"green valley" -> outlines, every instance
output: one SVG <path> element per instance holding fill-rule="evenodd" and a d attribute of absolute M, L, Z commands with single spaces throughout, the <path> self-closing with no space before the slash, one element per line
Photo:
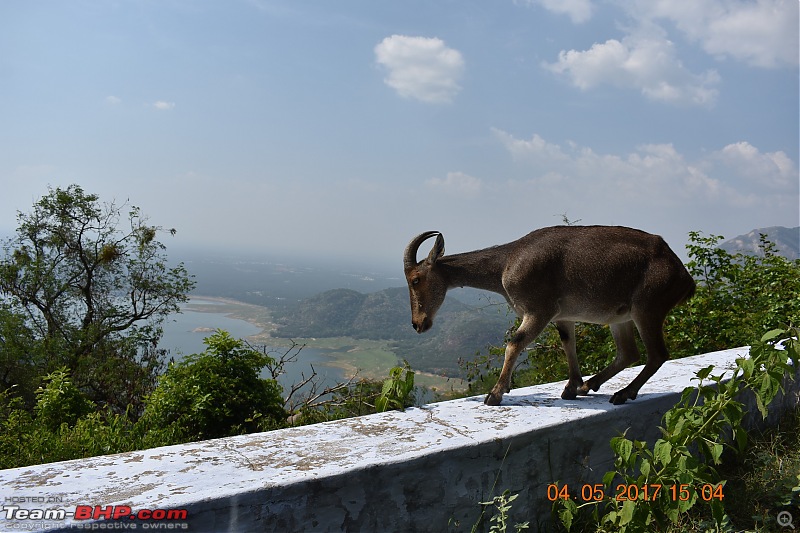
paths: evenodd
<path fill-rule="evenodd" d="M 380 341 L 399 359 L 406 359 L 415 370 L 451 377 L 459 377 L 459 358 L 469 359 L 489 345 L 501 345 L 504 333 L 513 319 L 495 305 L 486 309 L 465 304 L 454 298 L 447 298 L 438 314 L 433 329 L 420 336 L 411 327 L 407 288 L 401 287 L 387 289 L 367 294 L 348 289 L 333 289 L 303 300 L 274 314 L 273 319 L 277 326 L 271 336 L 283 338 L 319 338 L 346 337 L 358 340 L 359 344 L 364 341 Z"/>

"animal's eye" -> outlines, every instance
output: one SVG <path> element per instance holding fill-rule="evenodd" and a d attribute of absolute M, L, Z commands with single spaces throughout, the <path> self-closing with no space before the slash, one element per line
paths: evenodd
<path fill-rule="evenodd" d="M 415 278 L 413 279 L 412 280 L 412 285 L 417 285 L 419 282 L 420 281 L 419 278 Z"/>

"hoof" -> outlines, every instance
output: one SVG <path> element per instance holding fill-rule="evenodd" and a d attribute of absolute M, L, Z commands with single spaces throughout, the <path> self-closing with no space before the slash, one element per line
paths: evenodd
<path fill-rule="evenodd" d="M 573 390 L 564 389 L 560 397 L 564 400 L 573 400 L 577 398 L 577 392 Z"/>
<path fill-rule="evenodd" d="M 636 393 L 631 394 L 630 392 L 625 389 L 623 389 L 613 394 L 609 401 L 611 403 L 615 405 L 620 405 L 625 403 L 628 399 L 632 400 L 636 400 Z"/>
<path fill-rule="evenodd" d="M 618 393 L 616 393 L 610 398 L 609 402 L 615 405 L 620 405 L 625 403 L 627 399 L 625 396 Z"/>
<path fill-rule="evenodd" d="M 485 405 L 494 406 L 500 405 L 502 399 L 502 395 L 497 395 L 492 392 L 487 395 L 484 401 Z"/>

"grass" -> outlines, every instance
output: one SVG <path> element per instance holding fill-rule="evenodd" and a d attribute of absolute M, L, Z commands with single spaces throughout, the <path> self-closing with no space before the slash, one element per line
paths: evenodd
<path fill-rule="evenodd" d="M 741 457 L 732 457 L 725 461 L 719 471 L 722 479 L 728 480 L 725 489 L 725 507 L 735 531 L 775 531 L 780 529 L 777 519 L 779 511 L 791 512 L 796 528 L 800 519 L 800 408 L 785 416 L 777 426 L 751 436 L 751 445 Z"/>

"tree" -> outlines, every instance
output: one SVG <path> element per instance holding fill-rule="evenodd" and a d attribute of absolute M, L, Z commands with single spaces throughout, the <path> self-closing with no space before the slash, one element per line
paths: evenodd
<path fill-rule="evenodd" d="M 148 399 L 145 411 L 140 421 L 153 435 L 167 433 L 166 437 L 158 436 L 160 442 L 169 441 L 174 443 L 215 438 L 275 428 L 285 425 L 287 414 L 283 409 L 282 387 L 273 379 L 260 378 L 261 370 L 275 361 L 269 356 L 250 347 L 243 341 L 232 337 L 226 331 L 219 331 L 203 340 L 208 347 L 202 354 L 191 354 L 177 364 L 171 364 L 165 374 L 160 378 L 158 386 Z"/>
<path fill-rule="evenodd" d="M 15 385 L 15 393 L 24 397 L 23 403 L 32 406 L 35 387 L 25 387 L 24 391 L 20 390 L 23 384 L 32 384 L 39 374 L 35 365 L 37 347 L 31 330 L 27 327 L 24 316 L 14 312 L 9 306 L 0 299 L 0 391 L 6 390 Z"/>
<path fill-rule="evenodd" d="M 91 400 L 125 410 L 129 404 L 140 407 L 141 398 L 154 387 L 156 378 L 163 365 L 164 353 L 156 348 L 162 333 L 160 325 L 167 316 L 179 311 L 179 304 L 186 301 L 194 283 L 182 264 L 168 268 L 164 247 L 155 237 L 163 228 L 150 225 L 136 206 L 101 203 L 97 195 L 85 193 L 81 187 L 72 185 L 65 189 L 49 189 L 49 193 L 37 202 L 30 213 L 18 213 L 17 235 L 3 243 L 4 256 L 0 260 L 0 303 L 0 336 L 11 320 L 19 322 L 19 330 L 28 338 L 11 342 L 7 336 L 0 337 L 2 387 L 7 388 L 21 375 L 29 375 L 22 368 L 33 368 L 36 375 L 43 375 L 62 367 L 70 369 L 75 384 L 88 393 Z M 19 383 L 29 397 L 36 383 Z M 19 350 L 20 343 L 28 345 L 26 350 Z"/>

